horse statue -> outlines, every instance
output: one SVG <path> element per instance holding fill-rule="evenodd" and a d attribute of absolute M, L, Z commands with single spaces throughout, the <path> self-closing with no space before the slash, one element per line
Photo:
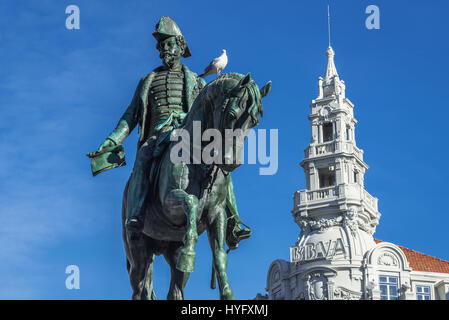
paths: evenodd
<path fill-rule="evenodd" d="M 240 160 L 234 155 L 239 155 L 243 148 L 246 133 L 233 139 L 232 147 L 221 153 L 218 163 L 207 164 L 202 161 L 183 161 L 175 163 L 171 160 L 170 156 L 179 141 L 166 141 L 166 145 L 157 160 L 153 161 L 151 172 L 151 190 L 144 205 L 145 223 L 143 232 L 128 231 L 124 226 L 127 198 L 128 183 L 124 192 L 122 211 L 123 237 L 127 260 L 127 267 L 133 292 L 132 298 L 149 300 L 156 299 L 153 286 L 153 262 L 156 255 L 163 255 L 171 268 L 171 280 L 167 300 L 184 300 L 184 289 L 194 265 L 195 253 L 194 249 L 199 235 L 206 230 L 213 255 L 212 278 L 211 287 L 215 289 L 215 283 L 218 278 L 220 299 L 235 299 L 227 275 L 227 259 L 226 244 L 228 216 L 232 216 L 232 209 L 235 199 L 229 199 L 231 184 L 230 173 L 240 165 Z M 263 115 L 261 98 L 268 94 L 271 86 L 270 81 L 260 90 L 249 74 L 228 73 L 221 75 L 204 87 L 195 100 L 181 127 L 173 130 L 171 134 L 181 130 L 193 138 L 195 123 L 201 122 L 201 137 L 205 130 L 215 129 L 224 134 L 226 129 L 234 130 L 241 129 L 244 133 L 259 123 L 259 115 Z M 188 151 L 193 155 L 195 146 L 191 143 Z M 204 148 L 203 141 L 200 148 Z"/>

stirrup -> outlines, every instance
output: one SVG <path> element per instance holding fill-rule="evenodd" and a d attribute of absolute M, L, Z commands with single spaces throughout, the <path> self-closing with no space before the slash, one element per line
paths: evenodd
<path fill-rule="evenodd" d="M 235 232 L 235 235 L 239 242 L 240 241 L 249 238 L 251 235 L 251 230 L 249 229 L 243 228 L 245 229 L 240 229 L 239 231 Z"/>
<path fill-rule="evenodd" d="M 238 249 L 238 245 L 240 241 L 248 238 L 251 236 L 251 229 L 246 225 L 243 222 L 239 221 L 233 228 L 230 235 L 228 236 L 227 240 L 228 248 L 229 246 L 228 252 L 232 250 Z M 248 228 L 241 229 L 240 224 L 241 224 Z"/>

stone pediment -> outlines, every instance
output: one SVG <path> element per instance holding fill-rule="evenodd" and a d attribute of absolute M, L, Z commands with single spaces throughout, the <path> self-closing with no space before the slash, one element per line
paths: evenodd
<path fill-rule="evenodd" d="M 391 243 L 385 242 L 380 242 L 376 246 L 366 253 L 366 261 L 368 266 L 375 266 L 376 268 L 389 269 L 396 269 L 400 270 L 411 271 L 411 269 L 404 253 L 399 247 Z"/>

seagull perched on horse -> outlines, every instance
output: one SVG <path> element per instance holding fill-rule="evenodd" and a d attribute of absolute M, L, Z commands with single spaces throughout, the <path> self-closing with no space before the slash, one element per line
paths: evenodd
<path fill-rule="evenodd" d="M 207 76 L 215 73 L 219 76 L 221 71 L 226 67 L 228 60 L 225 49 L 223 49 L 221 55 L 210 62 L 210 63 L 205 69 L 203 74 L 199 76 L 203 78 Z"/>

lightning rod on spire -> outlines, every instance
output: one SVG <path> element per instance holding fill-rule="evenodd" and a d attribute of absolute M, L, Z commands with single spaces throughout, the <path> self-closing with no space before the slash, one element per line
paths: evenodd
<path fill-rule="evenodd" d="M 331 42 L 330 27 L 330 14 L 329 5 L 327 6 L 328 12 L 328 33 L 329 47 L 331 47 Z"/>

